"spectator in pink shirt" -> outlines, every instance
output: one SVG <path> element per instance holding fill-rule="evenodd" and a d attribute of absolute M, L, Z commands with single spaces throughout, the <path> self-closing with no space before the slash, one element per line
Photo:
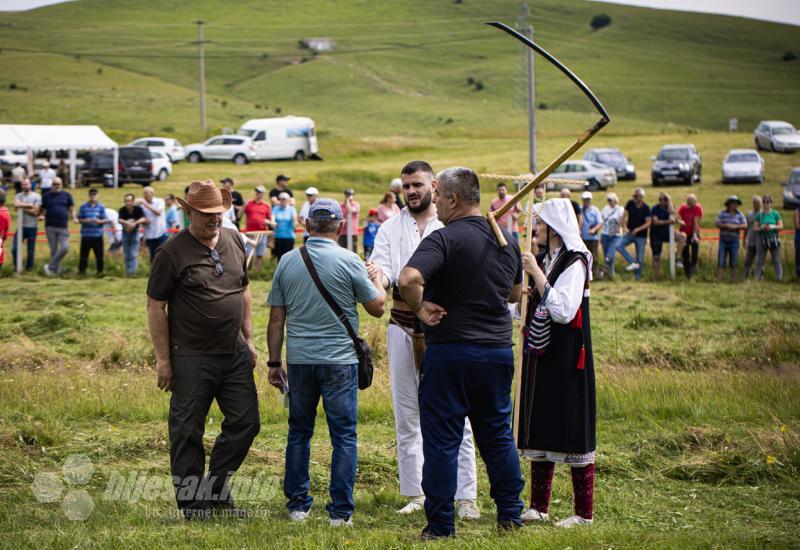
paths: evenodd
<path fill-rule="evenodd" d="M 377 222 L 381 224 L 393 216 L 400 212 L 400 208 L 396 202 L 396 197 L 395 193 L 390 191 L 385 194 L 384 197 L 377 207 L 376 211 L 377 213 Z"/>
<path fill-rule="evenodd" d="M 502 216 L 496 219 L 497 224 L 505 228 L 518 240 L 518 219 L 521 209 L 518 203 Z M 510 199 L 511 197 L 507 195 L 507 188 L 506 184 L 501 182 L 497 184 L 497 191 L 498 197 L 493 200 L 490 205 L 490 211 L 496 211 L 503 207 Z"/>
<path fill-rule="evenodd" d="M 359 216 L 360 210 L 360 204 L 355 199 L 355 191 L 350 188 L 344 190 L 345 201 L 340 205 L 344 216 L 344 222 L 342 232 L 338 239 L 338 243 L 341 247 L 348 248 L 348 237 L 352 238 L 350 249 L 357 254 L 358 244 Z"/>

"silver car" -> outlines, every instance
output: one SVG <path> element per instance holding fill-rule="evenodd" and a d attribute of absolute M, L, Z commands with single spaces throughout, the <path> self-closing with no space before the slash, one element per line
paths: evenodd
<path fill-rule="evenodd" d="M 563 163 L 552 172 L 552 178 L 559 180 L 584 180 L 574 184 L 555 182 L 546 179 L 546 189 L 550 191 L 565 188 L 575 191 L 607 189 L 617 184 L 617 173 L 615 169 L 595 162 L 583 160 L 571 160 Z"/>
<path fill-rule="evenodd" d="M 722 183 L 741 182 L 753 182 L 762 183 L 764 179 L 764 160 L 755 149 L 735 149 L 729 151 L 722 163 Z"/>
<path fill-rule="evenodd" d="M 754 132 L 754 140 L 756 149 L 762 149 L 790 153 L 800 149 L 800 135 L 794 127 L 787 122 L 781 121 L 761 121 Z"/>
<path fill-rule="evenodd" d="M 252 141 L 249 137 L 234 135 L 222 135 L 209 138 L 207 142 L 187 145 L 185 148 L 186 157 L 188 161 L 194 163 L 206 160 L 231 160 L 236 164 L 245 164 L 255 159 L 255 147 Z"/>

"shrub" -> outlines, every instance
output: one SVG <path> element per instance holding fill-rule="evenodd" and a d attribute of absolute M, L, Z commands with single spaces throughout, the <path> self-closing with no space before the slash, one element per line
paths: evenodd
<path fill-rule="evenodd" d="M 796 55 L 791 51 L 786 51 L 783 55 L 782 57 L 783 61 L 792 61 L 796 59 Z"/>
<path fill-rule="evenodd" d="M 612 20 L 610 16 L 606 14 L 600 14 L 594 16 L 591 21 L 590 24 L 593 30 L 598 30 L 611 24 Z"/>
<path fill-rule="evenodd" d="M 474 85 L 476 91 L 480 91 L 483 90 L 485 86 L 484 85 L 482 81 L 476 81 Z"/>

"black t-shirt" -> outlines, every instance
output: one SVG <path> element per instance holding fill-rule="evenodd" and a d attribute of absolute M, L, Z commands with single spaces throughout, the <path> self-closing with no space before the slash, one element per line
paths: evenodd
<path fill-rule="evenodd" d="M 504 248 L 499 246 L 487 220 L 478 216 L 457 219 L 423 239 L 407 264 L 420 272 L 425 280 L 424 299 L 444 307 L 448 313 L 436 327 L 424 326 L 426 342 L 430 344 L 460 342 L 497 347 L 512 346 L 512 325 L 507 303 L 513 285 L 522 282 L 522 270 L 520 249 L 515 239 L 505 229 L 501 228 L 509 245 Z"/>
<path fill-rule="evenodd" d="M 285 192 L 291 197 L 293 197 L 293 194 L 291 190 L 287 188 L 282 190 L 281 190 L 276 187 L 269 191 L 269 197 L 272 198 L 278 199 L 280 193 Z"/>
<path fill-rule="evenodd" d="M 580 204 L 574 200 L 570 200 L 571 204 L 573 208 L 576 218 L 579 218 L 582 212 L 582 208 Z"/>
<path fill-rule="evenodd" d="M 643 202 L 641 207 L 637 207 L 633 200 L 629 200 L 625 207 L 628 214 L 627 223 L 627 228 L 631 231 L 642 225 L 646 222 L 646 218 L 651 217 L 651 211 L 649 206 Z M 646 232 L 640 232 L 635 235 L 637 237 L 646 237 Z"/>
<path fill-rule="evenodd" d="M 123 206 L 123 207 L 119 209 L 119 220 L 137 220 L 145 216 L 142 207 L 138 205 L 134 205 L 131 211 L 128 211 L 127 207 Z"/>
<path fill-rule="evenodd" d="M 73 197 L 67 192 L 63 190 L 59 192 L 49 192 L 42 196 L 42 206 L 45 210 L 45 227 L 67 228 L 70 215 L 69 209 L 74 207 Z"/>
<path fill-rule="evenodd" d="M 237 191 L 231 191 L 232 199 L 232 204 L 235 206 L 239 207 L 244 206 L 245 203 L 241 194 Z"/>
<path fill-rule="evenodd" d="M 669 224 L 659 225 L 652 224 L 650 228 L 650 240 L 653 242 L 665 242 L 669 240 Z M 669 211 L 658 204 L 651 209 L 651 214 L 654 219 L 662 220 L 668 220 L 670 216 Z"/>
<path fill-rule="evenodd" d="M 243 242 L 237 231 L 222 227 L 215 250 L 218 252 L 223 270 L 222 274 L 218 275 L 209 248 L 198 241 L 188 230 L 184 230 L 169 239 L 161 246 L 156 254 L 147 284 L 147 295 L 156 300 L 168 302 L 167 308 L 170 342 L 170 353 L 176 355 L 233 354 L 244 340 L 241 331 L 244 303 L 241 295 L 249 283 L 246 267 L 246 256 Z"/>

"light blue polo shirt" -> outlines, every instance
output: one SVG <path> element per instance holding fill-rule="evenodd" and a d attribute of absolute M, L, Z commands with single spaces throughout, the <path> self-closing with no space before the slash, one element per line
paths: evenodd
<path fill-rule="evenodd" d="M 299 364 L 357 364 L 357 357 L 353 343 L 342 324 L 337 318 L 317 289 L 304 263 L 299 249 L 294 249 L 282 257 L 274 275 L 268 301 L 271 306 L 283 306 L 287 309 L 286 332 L 286 363 Z M 306 244 L 309 254 L 323 284 L 349 318 L 354 330 L 358 333 L 358 318 L 357 303 L 365 303 L 378 298 L 378 292 L 369 279 L 363 261 L 354 253 L 339 246 L 335 241 L 319 237 L 310 237 Z"/>

